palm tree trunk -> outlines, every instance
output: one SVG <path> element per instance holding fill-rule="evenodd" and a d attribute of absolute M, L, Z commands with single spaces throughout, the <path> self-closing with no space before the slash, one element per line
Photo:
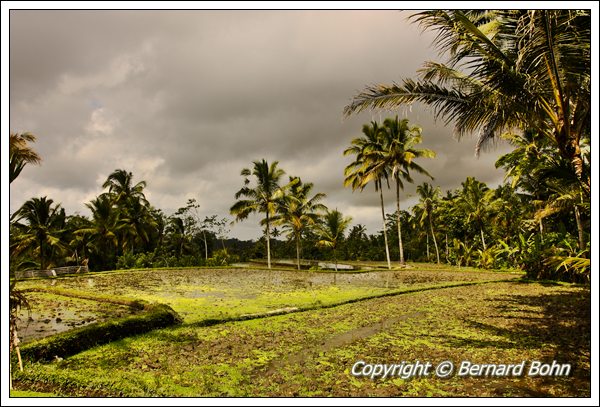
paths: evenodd
<path fill-rule="evenodd" d="M 437 264 L 440 264 L 440 259 L 438 247 L 436 238 L 434 232 L 432 220 L 431 215 L 429 218 L 430 227 L 433 240 L 436 252 Z"/>
<path fill-rule="evenodd" d="M 203 238 L 205 249 L 205 259 L 208 260 L 208 250 L 207 243 L 206 232 L 203 228 L 202 232 L 203 234 Z"/>
<path fill-rule="evenodd" d="M 401 265 L 405 263 L 403 250 L 403 246 L 401 228 L 401 224 L 400 201 L 400 182 L 398 178 L 396 183 L 396 187 L 397 219 L 397 227 L 399 246 L 399 261 Z"/>
<path fill-rule="evenodd" d="M 445 245 L 446 263 L 448 263 L 449 253 L 448 236 L 446 232 L 445 235 Z"/>
<path fill-rule="evenodd" d="M 41 270 L 45 270 L 46 268 L 46 263 L 44 254 L 43 243 L 43 239 L 40 239 L 39 244 L 40 242 L 40 268 Z"/>
<path fill-rule="evenodd" d="M 579 248 L 581 251 L 585 250 L 585 244 L 583 230 L 583 226 L 582 224 L 580 212 L 578 206 L 574 206 L 574 210 L 578 232 Z"/>
<path fill-rule="evenodd" d="M 484 227 L 480 227 L 480 233 L 482 241 L 483 249 L 485 251 L 487 247 L 486 246 L 484 235 L 483 228 Z"/>
<path fill-rule="evenodd" d="M 296 244 L 297 262 L 297 269 L 299 270 L 301 269 L 300 264 L 300 242 L 299 235 L 296 235 Z"/>
<path fill-rule="evenodd" d="M 426 249 L 427 261 L 431 260 L 430 259 L 429 241 L 429 235 L 426 231 Z"/>
<path fill-rule="evenodd" d="M 337 257 L 335 248 L 333 248 L 334 265 L 335 272 L 337 273 Z M 334 277 L 335 279 L 335 274 Z"/>
<path fill-rule="evenodd" d="M 268 269 L 271 269 L 271 262 L 270 243 L 270 231 L 269 218 L 269 214 L 267 211 L 266 216 L 266 235 L 267 253 Z"/>
<path fill-rule="evenodd" d="M 384 201 L 383 199 L 382 184 L 383 183 L 379 182 L 379 187 L 381 207 L 382 216 L 383 224 L 383 229 L 384 239 L 388 269 L 391 269 L 391 265 L 390 258 L 388 242 L 387 237 L 387 229 L 385 219 Z"/>

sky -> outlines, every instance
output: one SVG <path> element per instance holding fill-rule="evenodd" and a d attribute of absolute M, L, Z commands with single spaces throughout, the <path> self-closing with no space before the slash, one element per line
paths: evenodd
<path fill-rule="evenodd" d="M 42 156 L 41 166 L 28 166 L 10 186 L 10 213 L 16 211 L 28 198 L 46 196 L 65 207 L 67 214 L 91 215 L 85 204 L 103 192 L 102 184 L 115 168 L 133 172 L 134 181 L 147 181 L 146 195 L 151 204 L 170 215 L 193 197 L 200 205 L 199 214 L 226 217 L 243 180 L 239 172 L 257 160 L 277 161 L 286 174 L 314 183 L 314 191 L 327 193 L 324 203 L 366 226 L 369 233 L 381 231 L 380 199 L 372 187 L 356 193 L 343 186 L 343 169 L 352 159 L 341 155 L 352 139 L 361 135 L 362 124 L 398 115 L 423 128 L 423 147 L 435 150 L 437 157 L 419 162 L 434 176 L 432 183 L 444 191 L 458 188 L 468 175 L 494 186 L 502 182 L 504 173 L 493 166 L 498 157 L 510 150 L 502 143 L 474 156 L 476 135 L 455 140 L 452 127 L 434 119 L 432 111 L 421 105 L 390 111 L 371 111 L 345 118 L 342 110 L 366 85 L 396 81 L 413 76 L 426 60 L 440 60 L 432 42 L 434 37 L 406 19 L 413 11 L 376 10 L 366 11 L 230 11 L 141 11 L 11 10 L 10 15 L 9 110 L 10 132 L 30 132 L 38 136 L 33 148 Z M 231 226 L 230 237 L 257 239 L 261 234 L 257 216 Z M 416 185 L 429 179 L 415 175 L 415 185 L 407 185 L 403 194 L 402 209 L 414 205 Z M 394 190 L 386 191 L 386 212 L 395 211 Z"/>

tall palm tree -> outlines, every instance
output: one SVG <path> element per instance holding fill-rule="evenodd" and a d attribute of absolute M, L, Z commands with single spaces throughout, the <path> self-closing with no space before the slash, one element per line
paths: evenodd
<path fill-rule="evenodd" d="M 591 10 L 564 10 L 438 10 L 416 13 L 411 17 L 425 29 L 437 32 L 435 43 L 441 54 L 447 56 L 447 63 L 427 62 L 420 71 L 420 79 L 404 79 L 401 83 L 369 86 L 357 95 L 345 109 L 347 115 L 369 108 L 392 108 L 417 102 L 421 102 L 432 107 L 436 116 L 444 119 L 445 123 L 454 122 L 457 135 L 480 131 L 476 152 L 489 141 L 507 132 L 533 128 L 555 141 L 558 152 L 570 164 L 587 194 L 591 188 L 590 176 L 585 171 L 581 148 L 581 140 L 591 132 Z"/>
<path fill-rule="evenodd" d="M 317 243 L 318 246 L 331 248 L 333 252 L 335 270 L 337 273 L 337 257 L 336 250 L 343 239 L 345 231 L 352 220 L 352 217 L 345 217 L 336 209 L 331 211 L 327 211 L 319 228 L 319 239 Z"/>
<path fill-rule="evenodd" d="M 377 122 L 373 121 L 369 124 L 363 125 L 362 132 L 364 136 L 356 138 L 351 141 L 351 146 L 344 150 L 343 155 L 355 155 L 355 160 L 345 168 L 345 175 L 344 186 L 351 186 L 353 190 L 359 189 L 362 191 L 369 182 L 374 181 L 375 189 L 380 195 L 380 201 L 382 217 L 384 239 L 388 269 L 391 269 L 391 265 L 386 224 L 382 182 L 385 180 L 389 187 L 389 171 L 387 166 L 384 161 L 385 153 L 383 141 L 384 141 L 384 132 Z"/>
<path fill-rule="evenodd" d="M 274 224 L 280 224 L 296 242 L 297 267 L 300 271 L 300 263 L 301 241 L 302 233 L 308 228 L 317 224 L 322 212 L 326 210 L 326 206 L 318 202 L 327 196 L 323 193 L 318 193 L 311 197 L 310 196 L 313 187 L 313 183 L 303 183 L 299 177 L 289 177 L 289 190 L 283 198 L 277 214 L 272 219 Z"/>
<path fill-rule="evenodd" d="M 271 253 L 270 249 L 271 219 L 275 213 L 279 202 L 284 195 L 284 189 L 278 185 L 281 178 L 285 173 L 282 169 L 277 168 L 278 160 L 269 165 L 267 161 L 264 159 L 260 161 L 253 161 L 253 169 L 243 168 L 240 175 L 244 178 L 244 185 L 235 195 L 235 199 L 238 200 L 230 209 L 230 213 L 236 217 L 236 221 L 240 221 L 245 219 L 252 213 L 256 212 L 265 214 L 265 218 L 262 223 L 265 227 L 268 269 L 271 269 Z M 252 188 L 249 186 L 251 182 L 250 176 L 255 177 L 255 186 Z M 240 197 L 244 197 L 248 199 L 239 200 Z"/>
<path fill-rule="evenodd" d="M 50 263 L 54 251 L 62 252 L 65 246 L 61 239 L 61 235 L 64 229 L 66 216 L 63 208 L 58 204 L 53 206 L 53 200 L 46 197 L 32 198 L 24 203 L 13 215 L 13 219 L 17 228 L 22 232 L 19 237 L 13 253 L 17 254 L 27 249 L 32 250 L 33 254 L 38 256 L 40 269 L 45 270 Z"/>
<path fill-rule="evenodd" d="M 24 133 L 10 133 L 9 152 L 10 156 L 9 161 L 9 182 L 12 183 L 19 175 L 27 163 L 28 164 L 38 164 L 41 162 L 41 158 L 28 144 L 36 141 L 36 136 L 28 132 Z"/>
<path fill-rule="evenodd" d="M 410 126 L 408 119 L 399 120 L 397 115 L 395 118 L 388 118 L 384 120 L 384 150 L 380 162 L 390 168 L 392 177 L 396 182 L 396 203 L 397 227 L 399 246 L 399 262 L 404 265 L 404 254 L 401 227 L 400 198 L 400 190 L 405 188 L 403 181 L 414 182 L 409 172 L 413 171 L 433 178 L 428 172 L 414 161 L 416 158 L 433 158 L 436 154 L 432 150 L 426 149 L 420 149 L 415 146 L 422 141 L 421 128 L 417 126 Z"/>
<path fill-rule="evenodd" d="M 433 215 L 440 198 L 440 191 L 439 187 L 433 188 L 430 184 L 425 182 L 417 187 L 416 191 L 420 198 L 418 206 L 420 209 L 421 217 L 420 221 L 422 225 L 426 219 L 429 225 L 436 252 L 437 263 L 440 264 L 440 258 L 439 251 L 433 225 Z"/>

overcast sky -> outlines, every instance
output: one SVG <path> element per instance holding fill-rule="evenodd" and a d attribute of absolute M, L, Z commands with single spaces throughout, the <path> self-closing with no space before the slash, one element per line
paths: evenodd
<path fill-rule="evenodd" d="M 413 76 L 424 61 L 438 58 L 429 33 L 422 33 L 418 26 L 406 20 L 410 12 L 388 11 L 29 11 L 10 11 L 10 132 L 32 132 L 39 138 L 33 146 L 43 159 L 42 166 L 28 166 L 10 187 L 10 212 L 17 210 L 30 197 L 46 196 L 62 204 L 68 214 L 90 215 L 84 204 L 102 193 L 101 184 L 115 168 L 133 172 L 134 181 L 147 180 L 146 194 L 151 204 L 169 215 L 193 197 L 200 203 L 200 214 L 226 216 L 243 181 L 239 171 L 257 159 L 278 160 L 285 172 L 315 184 L 315 191 L 328 194 L 325 203 L 367 226 L 371 234 L 381 229 L 378 196 L 371 187 L 360 193 L 343 188 L 343 169 L 352 159 L 341 154 L 352 138 L 360 136 L 363 123 L 397 114 L 423 127 L 424 146 L 435 150 L 439 157 L 422 161 L 443 191 L 458 188 L 468 175 L 494 186 L 501 182 L 504 174 L 493 166 L 498 156 L 508 150 L 503 145 L 474 157 L 475 138 L 453 139 L 452 128 L 434 122 L 432 113 L 419 105 L 393 112 L 370 112 L 343 119 L 342 110 L 355 94 L 368 84 L 387 83 Z M 231 236 L 246 239 L 260 237 L 257 217 L 233 226 Z M 414 204 L 414 185 L 406 187 L 403 208 Z M 393 191 L 387 192 L 387 211 L 395 210 Z M 415 177 L 418 184 L 426 179 Z"/>

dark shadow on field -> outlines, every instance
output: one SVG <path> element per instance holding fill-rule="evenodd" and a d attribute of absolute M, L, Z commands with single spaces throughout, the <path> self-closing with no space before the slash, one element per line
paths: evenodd
<path fill-rule="evenodd" d="M 462 322 L 468 326 L 492 335 L 505 338 L 505 340 L 483 340 L 452 336 L 444 336 L 447 343 L 457 348 L 489 348 L 491 353 L 496 349 L 542 349 L 545 354 L 543 362 L 551 363 L 554 359 L 559 363 L 570 363 L 572 368 L 570 377 L 559 378 L 555 377 L 539 377 L 534 380 L 541 386 L 535 389 L 518 385 L 512 387 L 532 397 L 552 396 L 551 391 L 553 384 L 568 387 L 573 395 L 590 394 L 591 377 L 590 372 L 591 337 L 591 295 L 589 287 L 582 287 L 577 290 L 539 295 L 526 295 L 516 294 L 496 297 L 485 300 L 492 303 L 496 313 L 488 316 L 487 320 L 498 320 L 498 324 L 467 319 Z M 519 315 L 507 315 L 515 312 Z"/>

